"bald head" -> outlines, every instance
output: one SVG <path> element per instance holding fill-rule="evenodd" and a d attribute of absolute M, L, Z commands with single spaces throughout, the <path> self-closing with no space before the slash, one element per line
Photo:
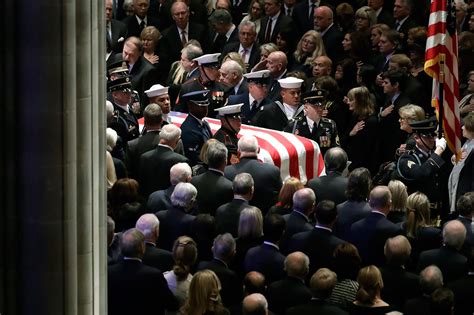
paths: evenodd
<path fill-rule="evenodd" d="M 390 211 L 391 207 L 391 193 L 388 187 L 386 186 L 376 186 L 370 193 L 369 199 L 369 203 L 372 209 L 377 210 L 386 214 Z"/>
<path fill-rule="evenodd" d="M 312 71 L 314 76 L 327 76 L 331 74 L 332 66 L 332 61 L 329 57 L 325 56 L 318 56 L 313 62 L 313 67 Z"/>
<path fill-rule="evenodd" d="M 273 77 L 279 77 L 286 69 L 288 62 L 286 54 L 280 51 L 275 51 L 271 53 L 270 53 L 267 59 L 267 63 L 266 67 L 270 72 Z"/>
<path fill-rule="evenodd" d="M 262 293 L 262 294 L 266 291 L 265 279 L 264 275 L 259 272 L 255 271 L 251 271 L 246 274 L 244 278 L 243 285 L 244 283 L 244 293 L 245 295 L 249 295 L 253 293 Z"/>
<path fill-rule="evenodd" d="M 466 236 L 466 230 L 464 226 L 460 221 L 456 220 L 452 220 L 447 223 L 446 224 L 443 229 L 443 241 L 445 245 L 455 248 L 459 250 L 462 246 L 465 240 Z"/>
<path fill-rule="evenodd" d="M 266 299 L 262 294 L 258 293 L 254 293 L 245 297 L 243 301 L 243 307 L 242 311 L 243 315 L 264 315 L 268 314 L 268 304 Z"/>
<path fill-rule="evenodd" d="M 292 253 L 287 256 L 284 262 L 284 268 L 288 276 L 299 278 L 304 280 L 309 270 L 309 260 L 308 256 L 301 252 L 296 251 Z"/>
<path fill-rule="evenodd" d="M 322 31 L 326 30 L 333 22 L 333 11 L 327 6 L 321 6 L 315 9 L 314 18 L 314 26 L 316 30 L 321 32 Z"/>

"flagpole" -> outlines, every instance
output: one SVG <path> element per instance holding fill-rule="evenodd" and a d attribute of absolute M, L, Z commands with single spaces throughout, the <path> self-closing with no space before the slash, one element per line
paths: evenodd
<path fill-rule="evenodd" d="M 440 52 L 439 57 L 439 78 L 438 83 L 439 81 L 438 87 L 439 91 L 438 98 L 439 98 L 438 105 L 438 138 L 441 139 L 443 135 L 443 120 L 444 110 L 443 106 L 444 98 L 444 89 L 445 73 L 444 69 L 445 65 L 445 54 Z"/>

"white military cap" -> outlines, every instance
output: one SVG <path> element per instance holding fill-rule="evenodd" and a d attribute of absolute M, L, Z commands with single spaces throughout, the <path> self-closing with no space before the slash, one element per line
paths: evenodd
<path fill-rule="evenodd" d="M 243 75 L 247 80 L 249 82 L 253 82 L 263 84 L 268 84 L 270 80 L 270 71 L 268 70 L 263 70 L 259 71 L 247 73 Z"/>
<path fill-rule="evenodd" d="M 150 89 L 145 91 L 148 97 L 154 97 L 166 94 L 168 94 L 168 87 L 165 87 L 159 84 L 154 84 Z"/>
<path fill-rule="evenodd" d="M 219 116 L 223 117 L 225 116 L 232 117 L 236 117 L 236 118 L 240 117 L 241 111 L 241 107 L 245 104 L 241 103 L 240 104 L 230 105 L 229 105 L 215 109 L 215 111 L 217 111 Z"/>
<path fill-rule="evenodd" d="M 278 80 L 279 84 L 280 84 L 281 88 L 293 89 L 294 88 L 300 88 L 304 80 L 298 78 L 292 77 L 288 77 L 283 79 Z"/>
<path fill-rule="evenodd" d="M 219 58 L 221 54 L 219 53 L 216 53 L 212 54 L 206 54 L 201 56 L 194 59 L 192 60 L 195 61 L 200 65 L 205 66 L 217 66 L 219 63 Z"/>

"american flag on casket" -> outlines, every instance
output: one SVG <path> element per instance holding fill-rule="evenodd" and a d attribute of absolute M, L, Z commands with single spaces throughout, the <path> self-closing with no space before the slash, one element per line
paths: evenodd
<path fill-rule="evenodd" d="M 288 133 L 242 124 L 241 129 L 238 136 L 239 138 L 243 135 L 252 135 L 257 138 L 260 148 L 259 159 L 264 162 L 273 164 L 280 168 L 281 178 L 284 180 L 292 176 L 298 178 L 304 183 L 313 178 L 325 174 L 324 162 L 318 144 L 314 141 Z M 177 112 L 171 112 L 169 115 L 173 124 L 181 126 L 188 114 Z M 221 127 L 220 120 L 205 117 L 205 120 L 209 123 L 213 133 L 214 133 Z M 141 128 L 144 122 L 142 117 L 139 121 Z"/>

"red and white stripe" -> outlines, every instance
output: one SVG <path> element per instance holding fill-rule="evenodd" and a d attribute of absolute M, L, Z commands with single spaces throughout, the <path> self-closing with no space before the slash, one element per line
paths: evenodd
<path fill-rule="evenodd" d="M 288 133 L 243 124 L 238 135 L 239 138 L 244 135 L 252 135 L 257 138 L 260 148 L 259 159 L 266 163 L 273 164 L 280 168 L 281 178 L 285 180 L 290 177 L 297 177 L 304 183 L 311 179 L 325 174 L 324 162 L 318 144 L 314 141 Z M 174 125 L 181 126 L 187 116 L 185 113 L 171 112 L 169 116 Z M 220 120 L 208 118 L 204 119 L 209 122 L 213 134 L 221 127 Z M 140 120 L 140 124 L 143 125 L 143 120 Z"/>
<path fill-rule="evenodd" d="M 461 149 L 461 129 L 459 109 L 458 105 L 459 99 L 458 58 L 458 42 L 455 24 L 455 6 L 452 0 L 431 0 L 430 15 L 427 36 L 428 35 L 425 56 L 425 64 L 424 68 L 426 73 L 433 77 L 433 98 L 439 105 L 439 77 L 440 71 L 444 70 L 443 98 L 440 103 L 443 105 L 443 122 L 444 136 L 450 149 L 460 159 Z M 439 62 L 443 54 L 445 57 L 445 67 L 441 69 Z"/>

